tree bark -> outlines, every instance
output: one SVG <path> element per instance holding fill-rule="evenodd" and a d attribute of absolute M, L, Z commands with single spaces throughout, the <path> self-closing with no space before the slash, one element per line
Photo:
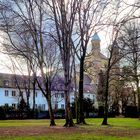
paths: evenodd
<path fill-rule="evenodd" d="M 33 109 L 33 115 L 35 112 L 35 90 L 36 92 L 35 85 L 35 79 L 33 82 L 33 106 L 32 111 Z"/>
<path fill-rule="evenodd" d="M 84 87 L 83 89 L 84 74 L 84 58 L 82 58 L 80 62 L 80 68 L 79 79 L 80 77 L 79 82 L 79 92 L 78 103 L 78 107 L 77 110 L 78 108 L 77 114 L 78 112 L 77 116 L 78 116 L 77 124 L 86 124 L 84 115 L 83 106 L 83 97 L 84 99 L 83 91 Z"/>
<path fill-rule="evenodd" d="M 76 97 L 75 102 L 75 109 L 76 121 L 77 125 L 79 121 L 78 116 L 79 111 L 78 102 L 78 97 Z"/>
<path fill-rule="evenodd" d="M 140 93 L 138 93 L 138 116 L 140 120 Z"/>
<path fill-rule="evenodd" d="M 137 108 L 139 120 L 140 118 L 140 92 L 139 85 L 139 81 L 138 77 L 136 81 L 137 83 L 136 82 L 137 88 L 137 93 L 138 103 Z"/>
<path fill-rule="evenodd" d="M 54 113 L 52 107 L 51 98 L 51 94 L 48 94 L 48 98 L 47 103 L 48 101 L 48 107 L 50 118 L 50 126 L 56 126 L 54 118 Z"/>
<path fill-rule="evenodd" d="M 108 119 L 108 95 L 109 81 L 109 71 L 108 69 L 106 75 L 106 79 L 105 92 L 105 99 L 104 112 L 104 118 L 102 124 L 103 125 L 108 125 L 108 121 L 107 123 Z"/>
<path fill-rule="evenodd" d="M 74 125 L 71 112 L 70 103 L 70 97 L 68 84 L 66 84 L 65 87 L 65 121 L 66 121 L 64 125 L 64 127 L 73 127 Z"/>

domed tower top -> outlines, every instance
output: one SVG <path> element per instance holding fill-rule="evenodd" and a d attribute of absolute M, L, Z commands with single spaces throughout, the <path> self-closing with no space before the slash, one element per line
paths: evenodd
<path fill-rule="evenodd" d="M 93 52 L 95 49 L 95 51 L 99 51 L 100 53 L 100 43 L 101 41 L 96 31 L 95 34 L 91 37 L 92 39 L 91 38 L 92 48 Z"/>
<path fill-rule="evenodd" d="M 96 31 L 95 33 L 92 37 L 91 41 L 101 41 Z"/>

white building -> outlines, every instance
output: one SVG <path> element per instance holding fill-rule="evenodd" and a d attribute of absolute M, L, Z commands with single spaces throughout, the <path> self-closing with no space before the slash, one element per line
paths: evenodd
<path fill-rule="evenodd" d="M 27 100 L 27 96 L 28 92 L 26 85 L 27 87 L 28 82 L 28 78 L 29 77 L 25 76 L 10 74 L 4 74 L 0 73 L 0 106 L 6 106 L 4 105 L 15 107 L 13 108 L 17 108 L 18 104 L 20 103 L 21 97 L 23 97 L 26 103 Z M 63 109 L 65 108 L 64 95 L 64 91 L 62 90 L 53 90 L 52 93 L 52 102 L 53 108 L 59 109 Z M 37 88 L 35 92 L 35 108 L 42 110 L 48 110 L 47 100 L 46 99 L 39 88 Z M 96 95 L 92 92 L 91 91 L 91 86 L 86 83 L 84 90 L 84 96 L 85 98 L 89 98 L 93 100 L 96 100 Z M 33 92 L 32 88 L 30 89 L 29 100 L 30 108 L 34 107 L 33 106 Z M 73 102 L 74 100 L 74 91 L 71 91 L 70 97 L 70 101 Z"/>

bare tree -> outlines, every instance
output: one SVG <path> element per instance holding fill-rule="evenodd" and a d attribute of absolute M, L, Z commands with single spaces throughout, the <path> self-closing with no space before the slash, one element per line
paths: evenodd
<path fill-rule="evenodd" d="M 122 49 L 122 53 L 124 53 L 126 54 L 123 60 L 125 61 L 124 66 L 129 66 L 129 70 L 132 72 L 129 72 L 129 77 L 133 79 L 133 81 L 135 84 L 136 89 L 137 93 L 136 102 L 138 109 L 139 115 L 140 117 L 140 96 L 139 81 L 139 77 L 140 61 L 140 35 L 139 20 L 133 20 L 129 22 L 125 24 L 124 24 L 120 31 L 120 37 L 118 41 L 122 45 L 124 45 L 124 49 Z"/>
<path fill-rule="evenodd" d="M 4 61 L 2 65 L 11 73 L 12 81 L 11 80 L 12 84 L 13 87 L 18 89 L 19 90 L 19 94 L 18 95 L 20 99 L 25 99 L 26 105 L 27 115 L 30 116 L 32 115 L 30 111 L 32 108 L 31 108 L 29 103 L 29 99 L 31 96 L 32 90 L 34 94 L 34 87 L 36 90 L 36 86 L 32 83 L 36 82 L 34 80 L 34 78 L 31 73 L 32 73 L 31 67 L 30 67 L 29 63 L 24 62 L 27 61 L 22 57 L 18 55 L 12 55 L 14 54 L 7 53 L 6 48 L 3 48 L 3 51 L 0 53 L 4 53 L 6 62 Z M 34 112 L 35 102 L 34 104 L 35 99 L 33 99 L 33 112 Z M 22 94 L 24 94 L 23 90 L 24 92 L 25 90 L 25 95 Z M 5 44 L 4 44 L 2 45 L 7 45 Z M 8 62 L 8 64 L 5 63 Z M 8 56 L 6 55 L 8 54 Z M 33 96 L 34 98 L 34 95 Z"/>
<path fill-rule="evenodd" d="M 9 1 L 5 1 L 0 3 L 1 7 L 2 26 L 3 31 L 6 33 L 8 42 L 10 43 L 7 43 L 6 47 L 10 53 L 14 55 L 15 54 L 21 56 L 28 61 L 29 64 L 34 75 L 36 75 L 39 71 L 42 80 L 41 81 L 43 82 L 37 81 L 39 87 L 46 98 L 47 100 L 50 117 L 50 125 L 55 125 L 54 116 L 51 100 L 51 75 L 53 78 L 57 66 L 59 58 L 57 58 L 57 62 L 54 60 L 57 56 L 53 57 L 52 54 L 54 54 L 58 56 L 59 52 L 57 52 L 56 46 L 51 44 L 46 41 L 50 40 L 46 34 L 47 30 L 47 23 L 48 19 L 45 11 L 43 10 L 46 8 L 44 2 L 42 1 L 32 0 L 26 1 L 28 0 L 18 1 L 15 0 L 10 2 Z M 54 65 L 54 69 L 52 71 L 52 69 Z"/>
<path fill-rule="evenodd" d="M 70 106 L 70 88 L 72 81 L 72 77 L 74 60 L 72 48 L 72 40 L 71 42 L 73 27 L 74 27 L 75 15 L 77 11 L 77 7 L 78 1 L 74 0 L 67 1 L 63 0 L 57 1 L 58 0 L 54 0 L 48 1 L 46 0 L 46 3 L 50 6 L 51 10 L 52 18 L 54 20 L 55 30 L 57 35 L 55 38 L 60 50 L 61 58 L 64 72 L 65 82 L 65 116 L 66 122 L 64 126 L 71 126 L 75 125 L 73 123 L 71 111 Z"/>
<path fill-rule="evenodd" d="M 80 64 L 79 65 L 79 91 L 77 109 L 77 122 L 78 124 L 82 123 L 84 124 L 86 123 L 84 118 L 83 105 L 83 89 L 84 73 L 85 59 L 87 55 L 88 45 L 89 47 L 89 41 L 92 34 L 96 30 L 101 30 L 99 29 L 104 27 L 100 24 L 104 21 L 105 23 L 105 16 L 107 21 L 107 18 L 106 11 L 108 4 L 108 0 L 102 1 L 96 1 L 86 0 L 88 1 L 82 0 L 84 1 L 78 1 L 77 13 L 76 18 L 74 35 L 75 37 L 73 40 L 73 44 L 75 52 Z"/>
<path fill-rule="evenodd" d="M 122 2 L 121 0 L 119 1 L 114 1 L 111 5 L 110 9 L 112 14 L 110 17 L 110 21 L 109 24 L 108 24 L 111 29 L 110 40 L 111 44 L 109 48 L 109 52 L 108 61 L 105 72 L 105 91 L 104 89 L 105 95 L 104 109 L 104 118 L 102 123 L 103 125 L 107 125 L 108 124 L 107 120 L 108 116 L 108 103 L 110 92 L 109 87 L 110 89 L 111 82 L 110 82 L 113 77 L 114 74 L 113 73 L 117 70 L 113 70 L 117 65 L 117 64 L 123 57 L 125 55 L 119 52 L 121 51 L 117 52 L 116 50 L 120 49 L 120 48 L 117 41 L 116 41 L 118 37 L 118 33 L 120 29 L 123 25 L 124 24 L 129 21 L 129 20 L 135 18 L 133 17 L 134 15 L 136 10 L 125 4 L 123 0 Z M 127 15 L 126 13 L 127 10 Z M 123 45 L 122 48 L 124 47 Z"/>

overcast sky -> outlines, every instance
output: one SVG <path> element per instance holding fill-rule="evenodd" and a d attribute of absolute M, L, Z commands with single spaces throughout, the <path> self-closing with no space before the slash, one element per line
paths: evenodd
<path fill-rule="evenodd" d="M 99 32 L 98 34 L 101 40 L 101 49 L 104 54 L 106 54 L 106 49 L 107 47 L 110 43 L 110 39 L 112 30 L 111 29 L 113 28 L 105 28 L 105 29 Z M 11 65 L 10 67 L 11 64 L 11 61 L 7 60 L 9 59 L 9 57 L 5 55 L 0 52 L 0 73 L 13 73 L 13 69 Z M 122 11 L 124 12 L 120 14 L 121 13 L 117 13 L 120 15 L 119 16 L 118 20 L 122 18 L 121 17 L 124 15 L 128 15 L 126 14 L 130 13 L 131 9 L 127 7 L 129 6 L 124 4 L 120 9 L 121 11 L 121 8 L 124 9 L 126 10 Z M 128 4 L 132 4 L 136 1 L 139 1 L 137 0 L 123 0 Z M 3 40 L 0 36 L 0 43 L 3 42 Z M 137 15 L 139 14 L 139 11 L 138 11 L 134 14 Z M 0 44 L 0 48 L 2 48 L 2 45 Z M 91 47 L 90 41 L 89 44 Z M 118 2 L 120 1 L 118 0 L 117 0 Z"/>

